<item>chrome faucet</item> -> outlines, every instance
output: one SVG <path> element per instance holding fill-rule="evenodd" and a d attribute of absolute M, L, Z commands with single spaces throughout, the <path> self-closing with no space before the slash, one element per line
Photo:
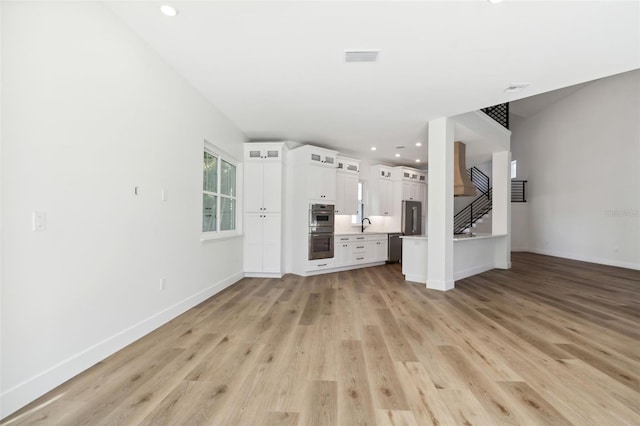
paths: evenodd
<path fill-rule="evenodd" d="M 369 222 L 369 225 L 371 225 L 371 222 L 369 218 L 363 218 L 362 221 L 361 226 L 362 224 L 361 228 L 361 232 L 364 232 L 365 228 L 364 226 L 364 222 L 365 220 Z"/>

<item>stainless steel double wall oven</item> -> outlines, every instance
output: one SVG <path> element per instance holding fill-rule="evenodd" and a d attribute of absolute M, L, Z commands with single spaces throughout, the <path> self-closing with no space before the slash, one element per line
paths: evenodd
<path fill-rule="evenodd" d="M 334 220 L 335 218 L 334 205 L 328 204 L 311 204 L 309 211 L 309 260 L 329 258 L 334 258 L 334 229 L 335 225 Z"/>

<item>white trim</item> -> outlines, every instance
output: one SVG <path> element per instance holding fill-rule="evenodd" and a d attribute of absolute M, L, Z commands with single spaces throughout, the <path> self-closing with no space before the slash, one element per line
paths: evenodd
<path fill-rule="evenodd" d="M 416 283 L 423 285 L 426 285 L 426 275 L 418 275 L 409 274 L 405 275 L 405 281 Z"/>
<path fill-rule="evenodd" d="M 471 268 L 466 269 L 457 271 L 454 271 L 454 276 L 453 274 L 454 281 L 462 280 L 463 279 L 475 275 L 488 271 L 495 268 L 493 264 L 485 264 L 483 265 L 475 266 Z"/>
<path fill-rule="evenodd" d="M 200 240 L 203 243 L 205 243 L 213 241 L 231 239 L 236 238 L 240 238 L 244 235 L 236 230 L 237 231 L 224 231 L 217 233 L 210 232 L 202 233 Z"/>
<path fill-rule="evenodd" d="M 379 262 L 364 263 L 360 264 L 337 267 L 328 268 L 314 271 L 304 271 L 303 274 L 295 274 L 305 277 L 337 272 L 345 271 L 369 267 L 382 265 L 386 264 L 386 261 L 377 261 Z"/>
<path fill-rule="evenodd" d="M 538 249 L 534 248 L 529 248 L 527 251 L 534 253 L 569 259 L 605 265 L 629 269 L 640 270 L 640 263 L 620 261 L 616 260 L 587 256 L 570 253 L 551 250 Z"/>
<path fill-rule="evenodd" d="M 29 379 L 0 394 L 0 405 L 2 409 L 2 416 L 5 417 L 66 381 L 161 326 L 243 278 L 242 272 L 238 272 L 183 300 L 153 315 L 74 355 Z"/>
<path fill-rule="evenodd" d="M 274 278 L 278 279 L 283 277 L 284 273 L 278 273 L 258 272 L 245 272 L 243 277 L 254 278 Z"/>
<path fill-rule="evenodd" d="M 200 229 L 201 236 L 200 241 L 205 242 L 214 240 L 231 238 L 242 235 L 242 213 L 243 209 L 242 198 L 242 188 L 243 182 L 242 177 L 243 171 L 242 164 L 236 157 L 229 154 L 204 138 L 203 151 L 215 156 L 217 161 L 217 178 L 216 176 L 217 185 L 216 192 L 205 191 L 202 187 L 202 193 L 211 195 L 217 197 L 216 206 L 216 230 L 212 231 L 204 232 Z M 235 167 L 235 195 L 231 196 L 220 193 L 221 177 L 221 164 L 222 160 L 228 163 Z M 219 230 L 221 217 L 221 198 L 231 199 L 235 201 L 235 229 L 223 231 Z M 203 204 L 201 203 L 200 216 L 202 220 L 203 208 Z"/>
<path fill-rule="evenodd" d="M 455 281 L 453 280 L 430 280 L 426 285 L 428 289 L 442 291 L 446 291 L 454 289 L 455 285 Z"/>

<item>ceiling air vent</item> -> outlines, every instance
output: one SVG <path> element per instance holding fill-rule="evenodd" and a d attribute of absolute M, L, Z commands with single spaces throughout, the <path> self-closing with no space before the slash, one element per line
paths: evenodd
<path fill-rule="evenodd" d="M 345 62 L 373 62 L 377 61 L 379 50 L 350 50 L 345 52 Z"/>
<path fill-rule="evenodd" d="M 505 90 L 504 92 L 509 93 L 516 93 L 522 91 L 522 90 L 530 85 L 530 83 L 511 83 Z"/>

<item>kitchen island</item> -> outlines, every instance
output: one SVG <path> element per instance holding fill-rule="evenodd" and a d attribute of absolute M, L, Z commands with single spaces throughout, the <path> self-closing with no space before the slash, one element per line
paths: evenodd
<path fill-rule="evenodd" d="M 453 235 L 454 247 L 454 259 L 453 272 L 454 280 L 459 280 L 495 268 L 495 242 L 500 239 L 508 238 L 508 235 L 480 234 L 473 234 L 473 236 L 463 235 Z M 415 236 L 402 236 L 402 271 L 407 281 L 426 283 L 427 279 L 428 236 L 423 235 Z"/>

